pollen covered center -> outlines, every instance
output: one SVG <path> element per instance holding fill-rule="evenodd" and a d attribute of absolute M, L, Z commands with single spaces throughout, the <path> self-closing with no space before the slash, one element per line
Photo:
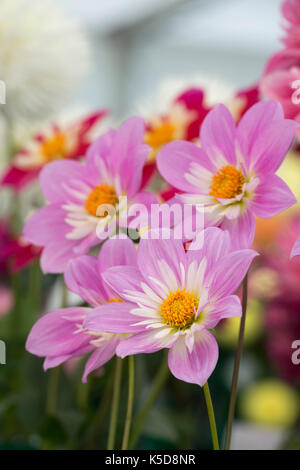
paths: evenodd
<path fill-rule="evenodd" d="M 241 171 L 236 169 L 234 166 L 228 165 L 223 167 L 213 176 L 209 194 L 217 198 L 227 199 L 234 198 L 242 192 L 243 186 L 245 179 Z"/>
<path fill-rule="evenodd" d="M 168 120 L 164 120 L 159 123 L 151 128 L 145 135 L 145 143 L 151 146 L 152 148 L 157 149 L 163 145 L 173 140 L 175 128 L 174 124 Z"/>
<path fill-rule="evenodd" d="M 114 188 L 110 186 L 105 183 L 94 187 L 91 191 L 86 200 L 85 208 L 90 215 L 97 216 L 97 211 L 99 207 L 103 205 L 107 205 L 116 206 L 118 201 L 118 197 L 116 193 Z M 105 214 L 100 216 L 105 217 Z"/>
<path fill-rule="evenodd" d="M 41 143 L 41 152 L 45 160 L 48 162 L 55 160 L 64 159 L 66 156 L 66 138 L 64 134 L 58 131 L 54 136 L 48 139 Z"/>
<path fill-rule="evenodd" d="M 163 319 L 163 322 L 168 325 L 173 327 L 184 328 L 190 325 L 193 321 L 198 308 L 199 301 L 199 297 L 196 297 L 193 293 L 185 289 L 180 290 L 179 288 L 176 292 L 170 292 L 161 305 L 159 312 Z"/>

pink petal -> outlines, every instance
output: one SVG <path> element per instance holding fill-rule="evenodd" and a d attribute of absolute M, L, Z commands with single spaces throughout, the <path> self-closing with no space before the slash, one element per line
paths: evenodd
<path fill-rule="evenodd" d="M 70 227 L 66 224 L 65 220 L 66 213 L 59 204 L 50 204 L 39 209 L 30 217 L 25 226 L 23 232 L 24 238 L 31 243 L 39 246 L 43 246 L 55 240 L 63 237 L 70 231 Z"/>
<path fill-rule="evenodd" d="M 117 347 L 116 351 L 117 355 L 123 358 L 129 355 L 137 354 L 142 353 L 152 353 L 156 352 L 161 349 L 165 348 L 169 348 L 176 340 L 177 336 L 171 335 L 161 337 L 157 338 L 156 335 L 160 333 L 162 329 L 151 329 L 132 335 L 132 336 L 121 341 Z"/>
<path fill-rule="evenodd" d="M 296 256 L 299 256 L 300 254 L 300 237 L 298 237 L 295 243 L 292 248 L 290 257 L 292 258 Z"/>
<path fill-rule="evenodd" d="M 199 193 L 199 189 L 201 181 L 199 181 L 199 186 L 196 186 L 189 182 L 186 176 L 189 172 L 191 164 L 197 164 L 205 170 L 205 174 L 214 172 L 214 168 L 205 152 L 193 143 L 182 141 L 175 141 L 164 146 L 157 156 L 157 165 L 160 173 L 167 182 L 176 188 L 189 193 Z"/>
<path fill-rule="evenodd" d="M 90 308 L 71 307 L 54 311 L 43 316 L 35 323 L 30 332 L 26 344 L 26 348 L 29 352 L 38 356 L 58 356 L 71 354 L 81 347 L 86 346 L 90 340 L 89 334 L 81 333 L 74 334 L 78 328 L 77 324 L 83 321 L 86 315 L 90 312 Z"/>
<path fill-rule="evenodd" d="M 44 371 L 47 371 L 48 369 L 56 367 L 61 364 L 73 357 L 73 355 L 71 354 L 66 354 L 68 355 L 54 356 L 46 357 L 44 361 L 43 366 Z"/>
<path fill-rule="evenodd" d="M 228 253 L 231 249 L 231 242 L 230 237 L 228 232 L 215 227 L 210 227 L 202 231 L 198 236 L 198 241 L 192 243 L 189 248 L 187 252 L 187 265 L 191 264 L 193 261 L 197 261 L 198 265 L 205 257 L 207 262 L 206 269 L 207 274 L 214 265 Z M 202 240 L 203 246 L 198 249 L 193 249 L 198 246 Z"/>
<path fill-rule="evenodd" d="M 194 345 L 191 353 L 187 348 L 184 338 L 180 337 L 169 351 L 168 362 L 170 370 L 175 377 L 186 382 L 197 384 L 201 386 L 205 384 L 215 368 L 218 360 L 218 345 L 213 335 L 206 330 L 202 330 L 194 334 Z"/>
<path fill-rule="evenodd" d="M 116 347 L 119 341 L 119 337 L 116 336 L 104 343 L 93 352 L 87 361 L 82 379 L 84 383 L 87 381 L 87 377 L 89 373 L 97 369 L 106 363 L 115 355 Z"/>
<path fill-rule="evenodd" d="M 255 171 L 257 174 L 275 172 L 281 164 L 292 142 L 297 125 L 294 121 L 283 119 L 282 107 L 278 102 L 269 100 L 260 102 L 251 107 L 243 117 L 240 122 L 238 127 L 237 136 L 239 149 L 244 160 L 248 171 Z"/>
<path fill-rule="evenodd" d="M 136 248 L 132 240 L 128 238 L 112 238 L 104 243 L 100 251 L 98 258 L 98 271 L 100 274 L 102 273 L 111 267 L 125 265 L 137 266 L 137 253 Z"/>
<path fill-rule="evenodd" d="M 208 113 L 202 124 L 200 132 L 200 141 L 203 149 L 209 156 L 212 162 L 216 162 L 216 159 L 220 156 L 224 157 L 227 162 L 232 165 L 236 164 L 235 146 L 236 130 L 236 126 L 233 118 L 230 112 L 224 105 L 220 104 Z"/>
<path fill-rule="evenodd" d="M 134 333 L 142 328 L 134 325 L 140 320 L 137 316 L 130 313 L 132 309 L 136 307 L 135 304 L 119 302 L 121 303 L 112 302 L 98 307 L 92 310 L 85 320 L 83 326 L 89 330 L 100 332 L 123 333 Z"/>
<path fill-rule="evenodd" d="M 64 272 L 70 259 L 76 257 L 75 251 L 74 250 L 76 246 L 76 241 L 68 240 L 63 238 L 58 240 L 55 240 L 48 244 L 43 250 L 40 261 L 41 265 L 41 268 L 44 273 L 60 273 Z"/>
<path fill-rule="evenodd" d="M 186 256 L 184 250 L 182 240 L 166 239 L 157 239 L 151 238 L 158 234 L 159 237 L 163 236 L 163 232 L 149 231 L 147 234 L 149 235 L 149 239 L 141 239 L 138 250 L 138 266 L 142 275 L 155 292 L 160 293 L 160 288 L 152 278 L 153 278 L 161 282 L 165 285 L 170 286 L 177 282 L 173 287 L 175 290 L 180 283 L 181 277 L 181 264 L 184 268 L 186 264 Z"/>
<path fill-rule="evenodd" d="M 87 171 L 89 178 L 93 185 L 97 185 L 101 181 L 106 179 L 106 175 L 112 176 L 111 164 L 111 160 L 110 156 L 111 150 L 117 131 L 113 129 L 109 129 L 107 132 L 102 135 L 92 143 L 88 149 L 86 156 L 86 163 Z"/>
<path fill-rule="evenodd" d="M 65 203 L 68 201 L 77 200 L 70 196 L 69 191 L 68 193 L 64 187 L 76 184 L 78 181 L 87 184 L 89 183 L 86 177 L 86 173 L 85 166 L 79 162 L 70 160 L 63 160 L 59 161 L 55 161 L 45 165 L 40 174 L 40 183 L 44 195 L 46 199 L 53 203 Z"/>
<path fill-rule="evenodd" d="M 205 327 L 210 329 L 215 327 L 221 319 L 233 317 L 237 317 L 241 316 L 242 312 L 241 303 L 239 297 L 235 295 L 232 295 L 227 297 L 219 299 L 219 300 L 206 307 L 205 312 L 206 314 L 204 322 Z"/>
<path fill-rule="evenodd" d="M 145 123 L 143 119 L 139 117 L 133 117 L 124 122 L 118 130 L 112 144 L 111 155 L 110 155 L 113 174 L 120 176 L 121 189 L 130 197 L 134 196 L 140 187 L 142 182 L 142 172 L 148 155 L 151 150 L 149 146 L 144 144 Z"/>
<path fill-rule="evenodd" d="M 256 216 L 264 218 L 269 218 L 288 208 L 297 202 L 297 201 L 289 187 L 279 176 L 270 174 L 260 178 L 260 183 L 256 190 L 253 198 L 249 200 L 249 206 Z"/>
<path fill-rule="evenodd" d="M 230 234 L 231 238 L 232 249 L 236 250 L 240 249 L 249 248 L 252 246 L 255 234 L 256 223 L 254 216 L 250 210 L 247 210 L 234 219 L 230 219 L 224 218 L 221 227 L 223 230 L 227 230 Z"/>
<path fill-rule="evenodd" d="M 226 255 L 224 257 L 212 270 L 210 274 L 210 279 L 208 280 L 209 286 L 209 294 L 211 301 L 214 299 L 216 300 L 234 293 L 242 282 L 249 268 L 252 261 L 258 254 L 254 250 L 246 249 L 233 252 Z"/>
<path fill-rule="evenodd" d="M 127 299 L 127 291 L 133 291 L 142 292 L 141 283 L 145 281 L 143 277 L 138 268 L 131 266 L 117 266 L 110 268 L 101 274 L 104 280 L 114 292 L 118 294 L 122 299 Z"/>
<path fill-rule="evenodd" d="M 96 306 L 108 301 L 108 296 L 101 277 L 98 271 L 98 263 L 96 258 L 89 256 L 81 256 L 76 259 L 71 260 L 68 264 L 65 274 L 65 282 L 69 290 L 70 290 L 78 295 L 88 303 L 92 305 Z"/>

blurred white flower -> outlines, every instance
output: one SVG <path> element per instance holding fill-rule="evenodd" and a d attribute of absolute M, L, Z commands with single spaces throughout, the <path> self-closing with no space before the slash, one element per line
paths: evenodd
<path fill-rule="evenodd" d="M 18 120 L 34 120 L 48 118 L 52 113 L 56 112 L 79 86 L 87 71 L 89 63 L 89 48 L 85 36 L 75 22 L 67 17 L 58 5 L 49 0 L 1 0 L 0 5 L 0 79 L 4 81 L 6 86 L 6 104 L 1 104 L 0 109 L 7 118 L 14 122 Z"/>

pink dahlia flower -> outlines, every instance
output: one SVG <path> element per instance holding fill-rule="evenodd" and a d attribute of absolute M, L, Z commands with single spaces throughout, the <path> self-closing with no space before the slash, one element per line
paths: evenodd
<path fill-rule="evenodd" d="M 145 139 L 145 143 L 149 144 L 152 150 L 147 159 L 147 164 L 144 169 L 143 178 L 143 187 L 147 184 L 156 171 L 156 164 L 155 162 L 157 154 L 164 145 L 178 139 L 192 142 L 198 140 L 200 128 L 205 117 L 212 108 L 211 105 L 206 104 L 207 98 L 207 90 L 197 87 L 192 87 L 184 90 L 177 96 L 175 96 L 168 110 L 163 114 L 155 115 L 147 121 Z M 238 122 L 251 105 L 257 102 L 259 98 L 258 88 L 255 84 L 254 86 L 240 90 L 231 98 L 230 105 L 235 113 L 235 119 Z"/>
<path fill-rule="evenodd" d="M 286 34 L 284 38 L 282 38 L 282 42 L 288 47 L 296 48 L 300 48 L 300 0 L 285 0 L 282 5 L 281 11 L 286 21 L 284 28 Z"/>
<path fill-rule="evenodd" d="M 253 259 L 257 253 L 250 249 L 233 251 L 228 232 L 212 227 L 203 232 L 203 246 L 199 250 L 185 252 L 180 240 L 153 239 L 156 235 L 140 242 L 138 250 L 136 267 L 115 266 L 103 273 L 104 281 L 124 300 L 135 304 L 122 318 L 122 325 L 118 313 L 99 310 L 87 316 L 84 325 L 87 329 L 92 328 L 96 331 L 117 332 L 126 332 L 126 324 L 142 329 L 120 342 L 116 349 L 117 355 L 124 357 L 128 355 L 142 353 L 152 353 L 164 348 L 169 348 L 169 367 L 174 376 L 187 382 L 203 385 L 214 370 L 218 357 L 218 348 L 216 340 L 210 331 L 223 318 L 241 315 L 241 306 L 239 298 L 233 294 L 241 283 Z"/>
<path fill-rule="evenodd" d="M 65 124 L 55 123 L 50 125 L 41 132 L 33 136 L 33 137 L 26 147 L 20 150 L 15 156 L 12 163 L 7 170 L 2 178 L 1 184 L 11 186 L 17 191 L 21 190 L 30 183 L 36 179 L 43 166 L 52 161 L 64 159 L 77 159 L 83 157 L 92 141 L 92 133 L 107 114 L 107 110 L 102 110 L 90 114 L 79 119 L 77 121 Z"/>
<path fill-rule="evenodd" d="M 111 359 L 120 340 L 121 336 L 110 332 L 98 332 L 83 326 L 84 320 L 88 314 L 92 316 L 100 310 L 119 318 L 119 334 L 126 324 L 126 332 L 132 332 L 138 329 L 127 324 L 131 317 L 128 311 L 132 305 L 122 302 L 118 295 L 103 282 L 102 273 L 112 266 L 122 265 L 128 269 L 136 265 L 136 249 L 132 241 L 128 239 L 111 239 L 104 243 L 99 255 L 98 259 L 90 256 L 82 256 L 71 261 L 65 273 L 65 281 L 68 289 L 77 294 L 92 307 L 73 307 L 61 309 L 48 313 L 40 318 L 33 327 L 27 339 L 26 348 L 30 353 L 45 358 L 44 369 L 52 368 L 72 358 L 92 352 L 86 364 L 83 376 L 84 383 L 88 374 L 101 366 Z"/>
<path fill-rule="evenodd" d="M 236 247 L 246 248 L 252 246 L 255 230 L 255 216 L 269 218 L 294 204 L 296 200 L 286 183 L 275 174 L 282 162 L 291 144 L 297 125 L 294 121 L 284 119 L 281 106 L 274 101 L 259 102 L 249 109 L 236 128 L 233 117 L 224 105 L 219 105 L 212 110 L 205 119 L 200 130 L 201 148 L 189 142 L 179 141 L 168 144 L 162 149 L 157 158 L 158 168 L 163 177 L 173 186 L 184 192 L 176 197 L 183 203 L 204 206 L 205 226 L 216 225 L 230 232 Z"/>
<path fill-rule="evenodd" d="M 24 229 L 24 236 L 28 241 L 44 248 L 41 258 L 41 266 L 44 272 L 63 272 L 69 260 L 79 255 L 87 253 L 91 247 L 98 245 L 107 237 L 112 234 L 117 223 L 126 226 L 127 206 L 123 204 L 127 196 L 128 212 L 132 203 L 141 203 L 146 207 L 157 202 L 155 197 L 149 193 L 139 192 L 143 167 L 149 152 L 149 147 L 144 144 L 144 121 L 140 118 L 133 118 L 128 120 L 117 130 L 110 130 L 91 145 L 87 153 L 85 164 L 73 161 L 52 162 L 43 169 L 40 176 L 40 183 L 45 197 L 49 200 L 50 204 L 38 210 L 29 220 Z M 98 208 L 105 208 L 100 213 Z"/>

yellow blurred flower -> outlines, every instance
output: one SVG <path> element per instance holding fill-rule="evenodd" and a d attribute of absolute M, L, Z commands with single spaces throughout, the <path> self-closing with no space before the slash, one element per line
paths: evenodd
<path fill-rule="evenodd" d="M 282 228 L 286 222 L 288 220 L 296 213 L 300 213 L 300 187 L 299 183 L 300 165 L 300 152 L 289 152 L 286 157 L 277 173 L 288 185 L 297 199 L 298 202 L 290 208 L 283 212 L 269 219 L 263 219 L 257 218 L 256 223 L 256 231 L 254 245 L 259 250 L 266 248 L 271 247 L 278 234 L 282 231 Z"/>
<path fill-rule="evenodd" d="M 245 390 L 241 397 L 240 408 L 241 413 L 244 418 L 253 422 L 272 427 L 290 427 L 296 422 L 299 412 L 299 397 L 296 391 L 288 385 L 275 379 L 268 379 L 252 386 Z"/>
<path fill-rule="evenodd" d="M 262 307 L 259 302 L 254 300 L 250 300 L 248 304 L 246 321 L 245 330 L 244 342 L 245 346 L 252 344 L 257 340 L 261 333 L 262 329 Z M 240 324 L 240 317 L 233 317 L 225 320 L 220 326 L 217 330 L 217 338 L 221 345 L 230 348 L 235 348 L 237 344 Z"/>

